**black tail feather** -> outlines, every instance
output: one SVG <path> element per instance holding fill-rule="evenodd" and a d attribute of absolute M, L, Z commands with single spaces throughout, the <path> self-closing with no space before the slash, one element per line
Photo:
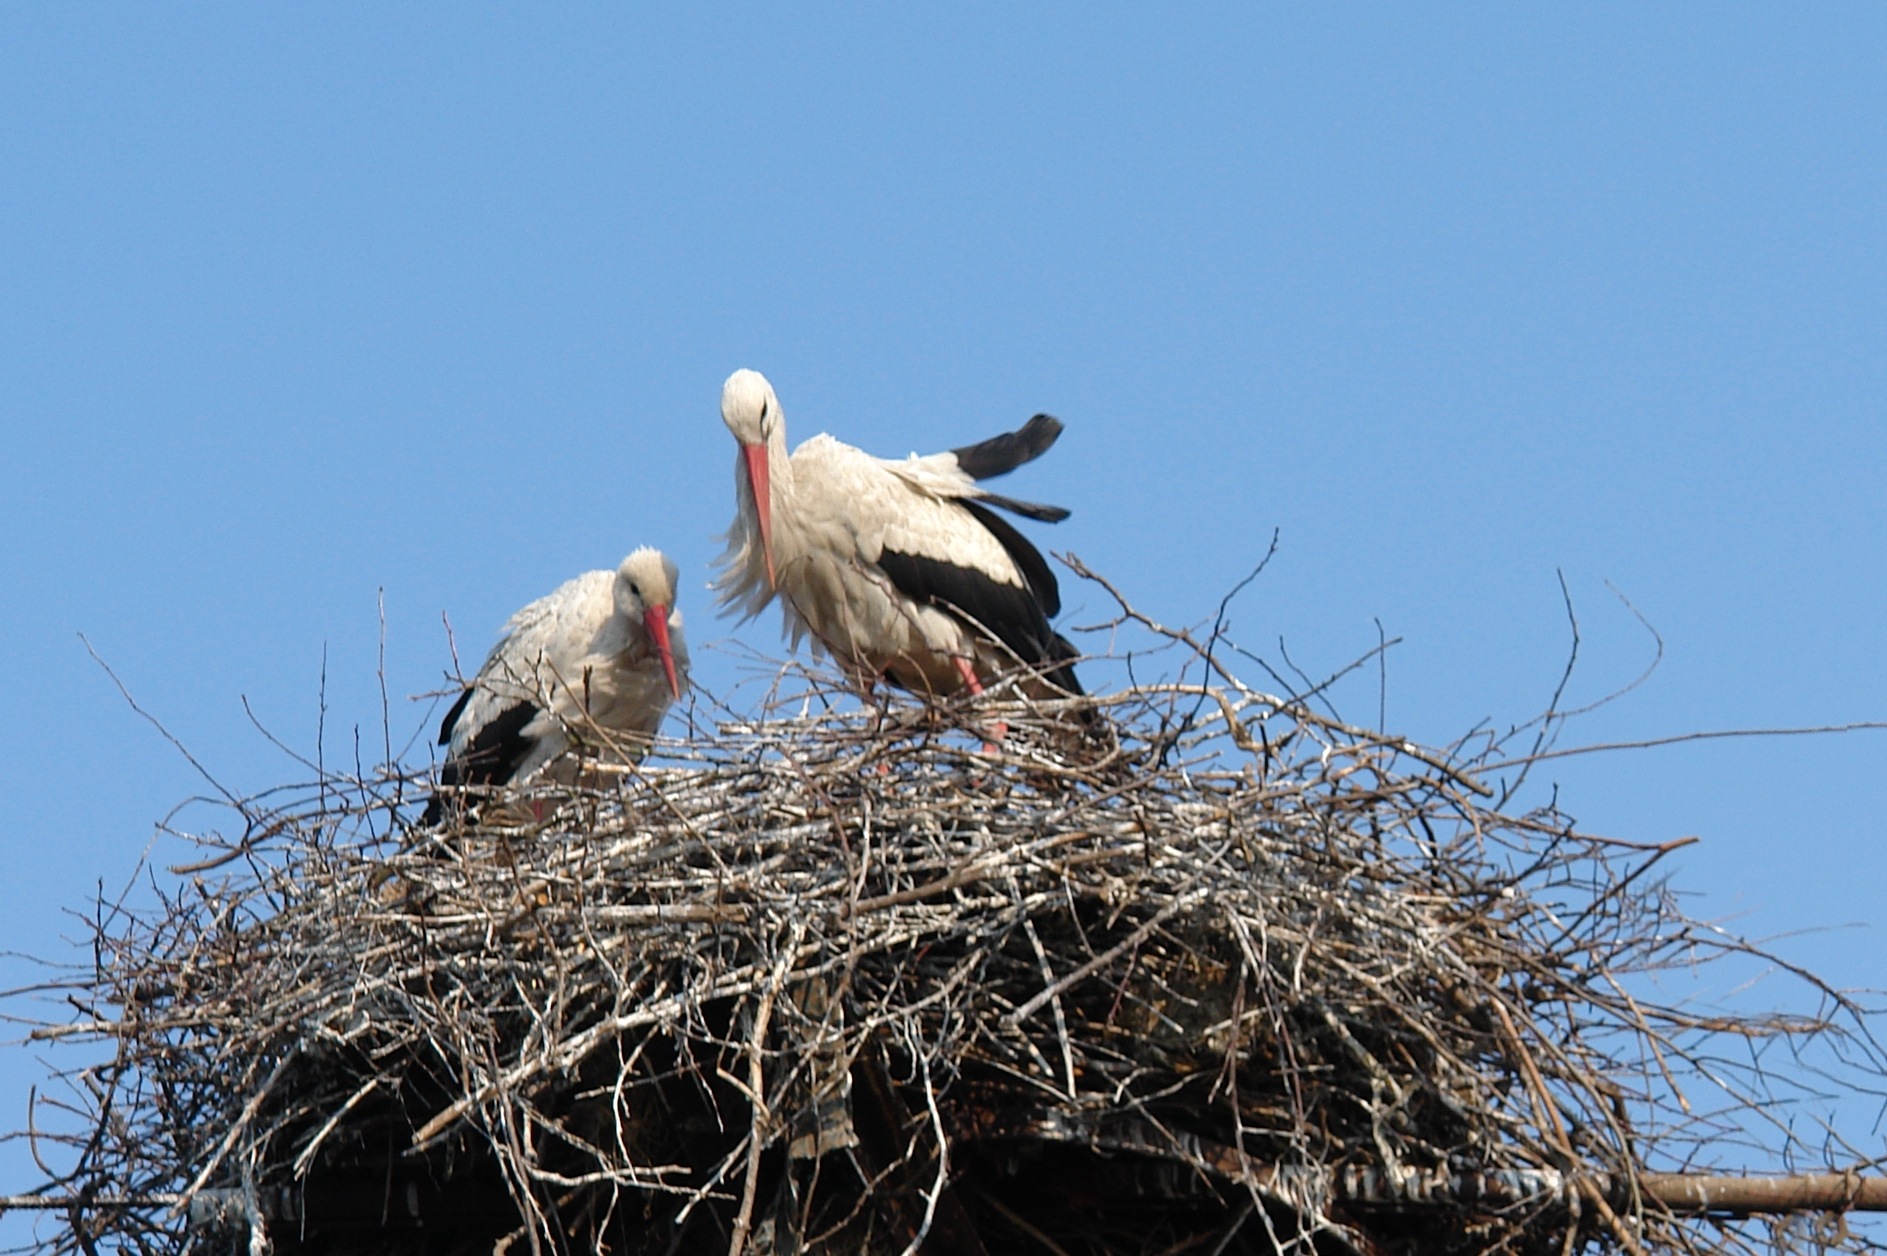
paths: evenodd
<path fill-rule="evenodd" d="M 1054 633 L 1049 644 L 1048 660 L 1059 664 L 1042 672 L 1044 678 L 1073 697 L 1085 696 L 1085 692 L 1075 674 L 1073 663 L 1081 654 L 1062 634 Z"/>

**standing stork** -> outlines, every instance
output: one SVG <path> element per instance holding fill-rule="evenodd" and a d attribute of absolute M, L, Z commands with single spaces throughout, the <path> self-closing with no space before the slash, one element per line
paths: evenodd
<path fill-rule="evenodd" d="M 621 751 L 640 759 L 669 706 L 686 688 L 689 662 L 679 610 L 673 609 L 678 568 L 659 551 L 645 546 L 629 555 L 615 571 L 588 571 L 521 609 L 509 620 L 485 663 L 442 720 L 438 741 L 449 748 L 437 791 L 430 800 L 420 824 L 433 825 L 443 818 L 451 790 L 459 786 L 520 783 L 548 766 L 552 779 L 575 780 L 576 766 L 557 762 L 571 746 L 573 726 L 584 720 L 622 738 Z"/>
<path fill-rule="evenodd" d="M 737 512 L 715 582 L 721 602 L 752 618 L 778 595 L 793 645 L 807 637 L 866 686 L 879 678 L 922 695 L 980 694 L 987 682 L 1022 665 L 1032 670 L 1022 689 L 1035 697 L 1061 697 L 1082 693 L 1071 663 L 1077 651 L 1048 624 L 1061 608 L 1057 580 L 1038 550 L 991 507 L 1053 523 L 1069 512 L 991 494 L 977 482 L 1008 472 L 1047 451 L 1062 430 L 1056 418 L 1038 414 L 1019 430 L 952 451 L 895 461 L 878 458 L 821 433 L 787 453 L 783 414 L 772 386 L 758 371 L 739 370 L 723 386 L 722 417 L 741 448 L 736 467 Z"/>

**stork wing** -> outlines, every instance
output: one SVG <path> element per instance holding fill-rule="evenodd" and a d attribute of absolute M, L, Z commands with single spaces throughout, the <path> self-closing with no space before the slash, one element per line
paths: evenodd
<path fill-rule="evenodd" d="M 1070 515 L 1066 508 L 993 494 L 978 486 L 977 480 L 1004 473 L 1044 450 L 1049 442 L 1034 442 L 1033 452 L 1021 457 L 1012 457 L 1009 445 L 986 457 L 980 452 L 1007 442 L 1020 442 L 1029 429 L 1007 434 L 965 449 L 933 455 L 912 455 L 902 460 L 877 459 L 832 440 L 830 444 L 859 458 L 869 459 L 878 469 L 902 480 L 913 490 L 928 497 L 946 501 L 976 499 L 1003 510 L 1043 522 L 1059 522 Z M 833 451 L 823 448 L 818 451 L 821 458 L 833 458 Z M 982 468 L 983 474 L 977 474 L 972 468 Z M 967 456 L 970 460 L 967 467 L 962 460 Z"/>
<path fill-rule="evenodd" d="M 1044 618 L 1052 618 L 1061 612 L 1058 581 L 1039 550 L 1011 524 L 979 502 L 966 499 L 957 503 L 999 541 L 1022 575 Z"/>
<path fill-rule="evenodd" d="M 1042 455 L 1055 443 L 1064 428 L 1060 421 L 1046 414 L 1036 414 L 1019 430 L 950 451 L 959 471 L 976 482 L 1001 476 Z M 1068 517 L 1070 511 L 1060 507 L 1030 502 L 978 490 L 974 490 L 961 496 L 974 496 L 992 506 L 1043 522 L 1059 522 Z"/>
<path fill-rule="evenodd" d="M 465 785 L 485 785 L 505 782 L 532 751 L 535 740 L 524 735 L 524 729 L 539 715 L 539 708 L 528 702 L 519 702 L 495 713 L 465 741 L 460 751 L 447 759 L 440 772 L 440 791 L 433 793 L 419 822 L 422 827 L 435 826 L 444 820 L 446 791 Z M 472 685 L 463 692 L 442 722 L 440 743 L 450 742 L 477 687 Z"/>
<path fill-rule="evenodd" d="M 1085 693 L 1074 671 L 1073 662 L 1080 657 L 1080 651 L 1062 635 L 1055 633 L 1050 645 L 1049 659 L 1058 662 L 1060 666 L 1044 671 L 1045 678 L 1071 695 L 1081 695 Z M 1090 711 L 1089 714 L 1098 716 L 1098 712 Z"/>
<path fill-rule="evenodd" d="M 1069 517 L 1070 511 L 1062 507 L 1025 501 L 988 493 L 978 493 L 974 494 L 975 500 L 1040 522 L 1057 523 Z"/>
<path fill-rule="evenodd" d="M 1021 506 L 1055 517 L 1054 508 L 987 499 L 951 453 L 884 461 L 823 435 L 808 441 L 793 453 L 795 475 L 805 475 L 802 484 L 820 486 L 816 494 L 802 488 L 799 503 L 805 526 L 853 553 L 855 562 L 876 568 L 898 593 L 920 605 L 940 607 L 994 637 L 1025 663 L 1055 663 L 1066 657 L 1047 621 L 1060 607 L 1058 583 L 1039 551 L 991 506 Z"/>
<path fill-rule="evenodd" d="M 1047 619 L 1060 611 L 1057 579 L 1038 550 L 1012 525 L 984 505 L 969 499 L 936 502 L 924 512 L 939 511 L 941 518 L 958 520 L 942 537 L 900 528 L 886 529 L 876 563 L 895 588 L 918 603 L 943 607 L 991 634 L 1025 663 L 1049 662 L 1054 636 Z"/>
<path fill-rule="evenodd" d="M 458 724 L 473 696 L 474 688 L 468 685 L 462 692 L 443 718 L 439 729 L 437 741 L 438 745 L 448 745 Z"/>
<path fill-rule="evenodd" d="M 524 731 L 543 712 L 538 698 L 557 677 L 560 661 L 582 659 L 611 616 L 613 572 L 593 571 L 575 577 L 550 594 L 529 603 L 511 617 L 477 675 L 446 713 L 439 731 L 439 741 L 450 748 L 440 774 L 441 787 L 505 782 L 538 750 L 541 736 L 527 736 Z M 442 812 L 438 795 L 433 798 L 421 823 L 435 822 Z"/>
<path fill-rule="evenodd" d="M 1005 474 L 1043 454 L 1054 444 L 1064 427 L 1058 419 L 1046 414 L 1036 414 L 1020 429 L 950 451 L 956 459 L 958 468 L 975 480 L 985 480 Z"/>
<path fill-rule="evenodd" d="M 531 702 L 518 702 L 498 712 L 470 737 L 461 753 L 447 764 L 441 775 L 442 784 L 494 784 L 506 781 L 534 748 L 535 739 L 524 736 L 524 730 L 540 713 L 540 709 Z"/>
<path fill-rule="evenodd" d="M 921 605 L 934 605 L 992 635 L 1021 660 L 1031 663 L 1045 662 L 1052 635 L 1041 609 L 1030 589 L 1000 582 L 971 567 L 887 548 L 879 556 L 878 567 L 899 591 Z"/>

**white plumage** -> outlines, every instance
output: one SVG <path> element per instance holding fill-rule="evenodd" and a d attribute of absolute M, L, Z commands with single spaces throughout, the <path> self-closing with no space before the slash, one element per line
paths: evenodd
<path fill-rule="evenodd" d="M 864 683 L 881 678 L 919 693 L 979 692 L 987 680 L 1024 664 L 1042 675 L 1025 686 L 1034 694 L 1080 693 L 1070 662 L 1076 651 L 1047 625 L 1060 606 L 1056 578 L 1040 555 L 992 506 L 1054 522 L 1067 512 L 997 496 L 977 485 L 1041 454 L 1061 432 L 1058 421 L 1039 415 L 1021 430 L 945 453 L 882 460 L 824 434 L 809 438 L 788 456 L 781 407 L 769 382 L 757 372 L 741 369 L 726 380 L 721 415 L 742 449 L 736 465 L 737 515 L 727 534 L 716 585 L 722 603 L 753 617 L 778 595 L 793 644 L 808 638 Z"/>
<path fill-rule="evenodd" d="M 587 723 L 611 735 L 613 745 L 597 747 L 605 756 L 641 757 L 669 706 L 686 688 L 689 662 L 679 611 L 673 608 L 678 569 L 660 551 L 644 547 L 627 556 L 616 571 L 587 571 L 513 615 L 479 672 L 442 721 L 438 740 L 449 749 L 441 775 L 442 793 L 433 797 L 421 823 L 435 823 L 443 814 L 443 790 L 462 785 L 520 782 L 543 770 L 554 779 L 573 780 L 576 765 L 559 761 L 572 744 L 571 730 Z"/>

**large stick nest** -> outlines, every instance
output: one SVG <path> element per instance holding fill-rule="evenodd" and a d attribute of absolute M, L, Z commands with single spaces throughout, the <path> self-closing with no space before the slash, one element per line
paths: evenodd
<path fill-rule="evenodd" d="M 1113 736 L 1071 735 L 1067 713 L 1010 706 L 1000 753 L 982 751 L 991 710 L 862 709 L 810 684 L 798 714 L 723 727 L 586 786 L 488 799 L 453 829 L 412 833 L 412 779 L 331 777 L 242 805 L 243 827 L 147 910 L 99 916 L 96 968 L 68 986 L 83 1016 L 44 1035 L 109 1044 L 109 1062 L 73 1070 L 74 1166 L 57 1183 L 77 1199 L 51 1250 L 821 1252 L 1113 1252 L 1713 1250 L 1768 1242 L 1731 1221 L 1673 1217 L 1633 1189 L 1641 1170 L 1715 1159 L 1717 1139 L 1750 1140 L 1772 1164 L 1832 1157 L 1764 1115 L 1779 1093 L 1762 1064 L 1764 1044 L 1852 1046 L 1875 1071 L 1865 1024 L 1831 996 L 1805 1016 L 1708 1014 L 1657 1001 L 1658 971 L 1749 955 L 1744 945 L 1683 918 L 1654 869 L 1666 849 L 1583 836 L 1556 810 L 1503 815 L 1487 796 L 1493 766 L 1411 746 L 1244 687 L 1221 671 L 1210 686 L 1169 683 L 1099 701 Z"/>

